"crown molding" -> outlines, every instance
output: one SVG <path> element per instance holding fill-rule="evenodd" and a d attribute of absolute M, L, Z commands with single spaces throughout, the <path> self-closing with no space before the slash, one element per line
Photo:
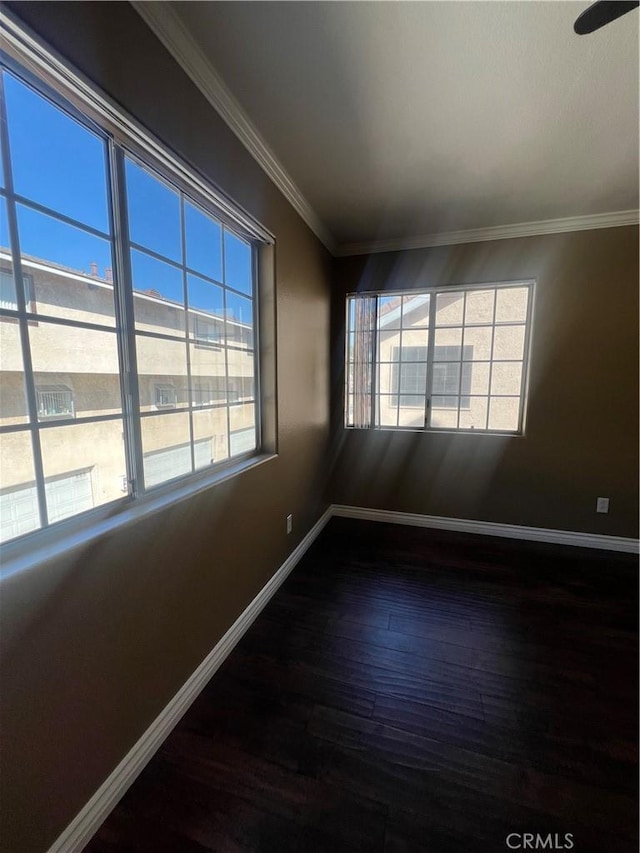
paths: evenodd
<path fill-rule="evenodd" d="M 330 252 L 335 255 L 336 249 L 335 240 L 258 131 L 242 107 L 232 94 L 168 2 L 142 2 L 138 0 L 131 0 L 131 5 L 187 74 L 229 127 L 306 223 Z"/>
<path fill-rule="evenodd" d="M 619 211 L 457 231 L 433 233 L 410 237 L 338 244 L 317 214 L 253 124 L 248 115 L 227 87 L 169 2 L 152 2 L 141 0 L 130 0 L 132 6 L 190 78 L 253 157 L 328 250 L 335 256 L 339 257 L 515 238 L 632 225 L 640 222 L 638 210 Z"/>
<path fill-rule="evenodd" d="M 638 225 L 640 218 L 638 209 L 613 212 L 496 226 L 467 230 L 427 234 L 405 238 L 340 244 L 336 256 L 344 256 L 368 254 L 478 242 L 605 228 Z"/>

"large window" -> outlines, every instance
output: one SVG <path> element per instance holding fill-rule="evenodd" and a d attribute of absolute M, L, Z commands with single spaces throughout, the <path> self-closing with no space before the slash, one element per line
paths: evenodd
<path fill-rule="evenodd" d="M 429 429 L 517 433 L 522 431 L 532 288 L 530 281 L 517 283 L 390 294 L 358 294 L 347 297 L 347 329 L 345 426 L 358 428 Z"/>
<path fill-rule="evenodd" d="M 260 440 L 257 388 L 257 248 L 264 235 L 205 185 L 169 154 L 163 162 L 157 149 L 109 132 L 89 105 L 86 114 L 78 109 L 80 95 L 74 92 L 74 105 L 7 59 L 1 71 L 0 252 L 0 316 L 2 393 L 0 397 L 0 504 L 4 542 L 99 507 L 134 500 L 170 481 L 225 467 L 235 458 L 256 454 Z"/>

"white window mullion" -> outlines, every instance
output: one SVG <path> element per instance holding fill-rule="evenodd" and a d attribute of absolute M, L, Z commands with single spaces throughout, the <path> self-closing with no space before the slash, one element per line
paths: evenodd
<path fill-rule="evenodd" d="M 429 323 L 428 336 L 427 359 L 426 402 L 426 411 L 425 428 L 430 428 L 431 424 L 433 407 L 432 405 L 435 343 L 436 307 L 436 300 L 437 292 L 433 290 L 430 294 L 429 305 Z"/>
<path fill-rule="evenodd" d="M 370 378 L 371 386 L 370 415 L 370 426 L 375 426 L 379 418 L 379 397 L 377 389 L 379 382 L 378 357 L 378 314 L 379 300 L 376 296 L 372 301 L 371 338 L 371 373 Z"/>
<path fill-rule="evenodd" d="M 188 290 L 186 249 L 185 204 L 184 194 L 180 192 L 180 219 L 182 254 L 182 267 L 183 297 L 185 313 L 185 328 L 184 333 L 186 352 L 186 384 L 187 402 L 189 414 L 189 426 L 191 461 L 191 471 L 196 471 L 196 463 L 194 445 L 194 424 L 191 364 L 190 341 L 190 323 Z"/>
<path fill-rule="evenodd" d="M 458 402 L 456 426 L 459 430 L 460 426 L 461 402 L 462 396 L 462 381 L 463 365 L 464 343 L 465 322 L 467 297 L 467 291 L 463 291 L 463 304 L 461 330 L 460 343 L 460 357 L 459 364 L 458 387 Z"/>
<path fill-rule="evenodd" d="M 133 294 L 130 255 L 128 248 L 128 225 L 124 171 L 124 152 L 116 143 L 110 142 L 109 153 L 111 213 L 113 225 L 114 283 L 114 296 L 117 315 L 118 340 L 120 364 L 120 380 L 123 415 L 128 487 L 132 496 L 139 496 L 143 490 L 143 467 L 136 351 Z"/>
<path fill-rule="evenodd" d="M 521 374 L 520 391 L 520 400 L 518 424 L 518 431 L 523 433 L 524 429 L 525 408 L 527 392 L 529 357 L 533 309 L 534 284 L 529 284 L 528 288 L 527 303 L 527 308 L 525 320 L 525 331 Z"/>
<path fill-rule="evenodd" d="M 492 403 L 491 400 L 491 387 L 493 370 L 494 356 L 494 349 L 496 322 L 497 302 L 497 289 L 494 289 L 493 308 L 492 325 L 491 342 L 489 354 L 489 368 L 487 394 L 487 402 L 486 429 L 488 429 L 490 421 Z"/>

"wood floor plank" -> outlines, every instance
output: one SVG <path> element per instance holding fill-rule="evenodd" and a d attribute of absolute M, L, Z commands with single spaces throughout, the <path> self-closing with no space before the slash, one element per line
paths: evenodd
<path fill-rule="evenodd" d="M 122 851 L 248 853 L 414 853 L 494 853 L 505 849 L 509 832 L 573 833 L 575 853 L 627 853 L 638 848 L 637 560 L 634 556 L 333 518 L 86 848 L 91 853 Z"/>
<path fill-rule="evenodd" d="M 330 709 L 316 708 L 308 726 L 313 734 L 341 746 L 370 753 L 381 761 L 389 762 L 430 775 L 443 774 L 453 783 L 476 792 L 504 798 L 529 808 L 542 810 L 548 814 L 557 817 L 569 811 L 575 820 L 584 804 L 589 803 L 588 813 L 579 815 L 581 820 L 591 826 L 607 827 L 613 819 L 620 833 L 632 838 L 635 828 L 633 818 L 634 804 L 631 797 L 553 774 L 460 747 L 451 743 L 409 733 L 404 730 Z M 556 796 L 562 800 L 561 810 L 557 808 Z"/>

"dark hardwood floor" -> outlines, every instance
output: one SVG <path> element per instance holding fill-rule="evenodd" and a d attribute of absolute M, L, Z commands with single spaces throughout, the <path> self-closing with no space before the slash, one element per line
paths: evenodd
<path fill-rule="evenodd" d="M 637 613 L 638 557 L 334 518 L 302 560 L 87 847 L 90 853 L 121 851 L 245 852 L 340 851 L 457 853 L 498 852 L 518 849 L 523 833 L 540 834 L 545 849 L 572 849 L 579 853 L 625 853 L 637 850 Z"/>

